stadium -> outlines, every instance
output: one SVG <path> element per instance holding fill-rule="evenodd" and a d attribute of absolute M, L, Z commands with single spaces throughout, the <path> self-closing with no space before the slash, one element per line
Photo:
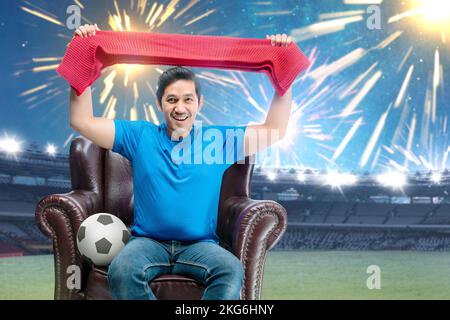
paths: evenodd
<path fill-rule="evenodd" d="M 38 203 L 46 196 L 71 192 L 78 183 L 70 167 L 69 149 L 77 134 L 69 124 L 71 90 L 68 81 L 56 73 L 77 27 L 83 24 L 96 24 L 103 31 L 168 33 L 182 35 L 235 37 L 258 42 L 264 47 L 269 45 L 267 35 L 288 34 L 311 64 L 293 80 L 289 124 L 284 138 L 273 147 L 269 156 L 261 157 L 253 168 L 251 181 L 251 199 L 274 200 L 287 210 L 287 227 L 281 238 L 267 254 L 264 266 L 257 275 L 263 272 L 262 299 L 450 299 L 450 211 L 449 80 L 450 0 L 406 0 L 402 1 L 358 0 L 257 1 L 247 0 L 175 1 L 120 0 L 102 1 L 87 0 L 35 1 L 2 1 L 0 30 L 4 36 L 0 53 L 3 75 L 0 79 L 0 250 L 0 299 L 54 299 L 57 286 L 58 252 L 54 252 L 54 239 L 47 237 L 38 227 L 36 212 Z M 267 74 L 238 69 L 192 67 L 200 83 L 206 104 L 196 118 L 209 125 L 230 125 L 263 124 L 272 107 L 276 91 Z M 168 65 L 118 64 L 103 69 L 91 89 L 93 116 L 110 119 L 143 120 L 159 125 L 165 120 L 155 103 L 158 79 Z"/>
<path fill-rule="evenodd" d="M 412 175 L 396 176 L 385 179 L 367 174 L 361 176 L 312 170 L 278 169 L 256 167 L 253 172 L 252 186 L 252 198 L 274 200 L 283 205 L 288 214 L 288 226 L 284 235 L 267 257 L 263 294 L 263 299 L 284 299 L 399 298 L 448 298 L 450 288 L 447 282 L 439 280 L 448 270 L 449 256 L 444 251 L 450 251 L 450 199 L 448 193 L 450 178 L 448 172 L 417 172 Z M 37 202 L 47 195 L 65 193 L 71 191 L 71 181 L 68 156 L 54 153 L 52 149 L 40 150 L 35 145 L 19 152 L 12 152 L 14 143 L 9 141 L 0 153 L 0 265 L 6 288 L 1 290 L 2 298 L 23 298 L 52 299 L 53 274 L 52 241 L 43 235 L 36 226 L 34 214 Z M 382 275 L 389 287 L 376 293 L 365 286 L 366 269 L 370 265 L 380 265 L 380 269 L 386 268 L 394 269 Z M 17 289 L 17 282 L 24 278 L 34 278 L 36 266 L 40 281 L 36 279 L 30 281 L 31 288 Z M 415 275 L 415 281 L 407 282 L 408 273 Z M 8 273 L 15 273 L 13 278 L 8 278 Z M 414 283 L 421 284 L 414 289 Z"/>

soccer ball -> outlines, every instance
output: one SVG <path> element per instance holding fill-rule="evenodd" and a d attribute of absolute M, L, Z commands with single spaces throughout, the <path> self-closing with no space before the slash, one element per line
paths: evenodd
<path fill-rule="evenodd" d="M 83 221 L 77 233 L 77 246 L 80 253 L 85 259 L 98 266 L 105 266 L 109 265 L 118 252 L 124 247 L 130 237 L 130 233 L 124 223 L 116 216 L 106 213 L 98 213 L 88 217 L 88 218 Z"/>

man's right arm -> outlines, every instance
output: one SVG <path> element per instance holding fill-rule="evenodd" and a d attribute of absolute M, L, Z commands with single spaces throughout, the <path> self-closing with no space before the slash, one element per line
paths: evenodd
<path fill-rule="evenodd" d="M 89 87 L 79 96 L 77 96 L 75 90 L 71 87 L 70 94 L 70 125 L 74 130 L 78 132 L 83 136 L 90 140 L 95 144 L 106 149 L 112 149 L 114 144 L 115 132 L 115 126 L 113 120 L 101 117 L 94 117 L 93 114 L 92 103 L 91 88 Z"/>
<path fill-rule="evenodd" d="M 113 147 L 115 136 L 115 126 L 113 120 L 101 117 L 94 117 L 93 114 L 91 88 L 89 87 L 78 97 L 74 89 L 70 87 L 70 127 L 79 132 L 83 136 L 90 140 L 97 145 L 106 149 L 112 149 Z M 86 37 L 95 36 L 96 31 L 100 30 L 97 25 L 89 25 L 87 24 L 76 29 L 74 36 Z"/>

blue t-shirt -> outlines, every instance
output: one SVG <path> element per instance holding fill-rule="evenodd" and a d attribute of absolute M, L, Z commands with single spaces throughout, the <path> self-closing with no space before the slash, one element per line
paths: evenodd
<path fill-rule="evenodd" d="M 163 241 L 169 240 L 188 241 L 204 241 L 219 242 L 216 232 L 218 207 L 223 172 L 234 163 L 244 159 L 244 135 L 246 126 L 204 126 L 194 123 L 189 135 L 177 141 L 172 140 L 167 131 L 167 127 L 165 123 L 158 126 L 150 122 L 141 120 L 135 121 L 115 119 L 114 123 L 115 127 L 115 137 L 112 151 L 119 153 L 130 161 L 132 169 L 134 194 L 134 222 L 131 229 L 133 235 L 148 237 Z"/>

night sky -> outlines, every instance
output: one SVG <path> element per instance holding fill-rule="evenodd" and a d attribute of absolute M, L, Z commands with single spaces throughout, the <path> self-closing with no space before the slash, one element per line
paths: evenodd
<path fill-rule="evenodd" d="M 421 1 L 373 1 L 380 14 L 380 29 L 370 29 L 367 24 L 374 11 L 367 12 L 368 4 L 347 4 L 343 1 L 315 0 L 289 1 L 158 1 L 154 8 L 153 15 L 147 19 L 155 2 L 134 0 L 68 1 L 1 1 L 0 25 L 2 73 L 0 80 L 0 138 L 12 137 L 21 142 L 24 149 L 32 142 L 43 148 L 49 143 L 54 144 L 60 153 L 67 153 L 71 138 L 76 134 L 69 126 L 69 86 L 55 71 L 74 32 L 66 27 L 67 7 L 73 4 L 81 5 L 82 23 L 97 23 L 102 30 L 114 30 L 118 25 L 111 16 L 120 14 L 122 28 L 126 28 L 125 18 L 129 17 L 131 30 L 168 33 L 218 35 L 248 38 L 265 38 L 266 34 L 286 33 L 292 35 L 296 43 L 311 60 L 312 66 L 299 76 L 293 86 L 294 103 L 288 137 L 276 147 L 270 157 L 262 157 L 257 161 L 264 166 L 307 168 L 348 171 L 392 171 L 439 170 L 450 166 L 447 156 L 449 147 L 447 119 L 450 112 L 449 74 L 450 64 L 450 24 L 429 14 L 450 11 L 450 1 L 441 1 L 440 10 L 420 7 Z M 200 78 L 206 105 L 198 119 L 212 124 L 237 125 L 262 122 L 269 107 L 274 90 L 265 74 L 211 69 L 191 68 Z M 159 75 L 168 66 L 142 66 L 135 69 L 114 66 L 107 69 L 92 87 L 95 116 L 104 116 L 109 100 L 114 99 L 115 118 L 130 119 L 130 108 L 135 107 L 137 119 L 153 120 L 148 110 L 153 109 L 159 122 L 164 120 L 155 107 L 153 92 Z M 106 77 L 115 69 L 114 86 L 101 102 Z M 172 14 L 165 12 L 170 2 L 175 4 Z M 405 16 L 415 8 L 422 8 L 420 12 Z M 159 17 L 155 14 L 162 3 Z M 152 27 L 146 20 L 154 20 Z"/>

